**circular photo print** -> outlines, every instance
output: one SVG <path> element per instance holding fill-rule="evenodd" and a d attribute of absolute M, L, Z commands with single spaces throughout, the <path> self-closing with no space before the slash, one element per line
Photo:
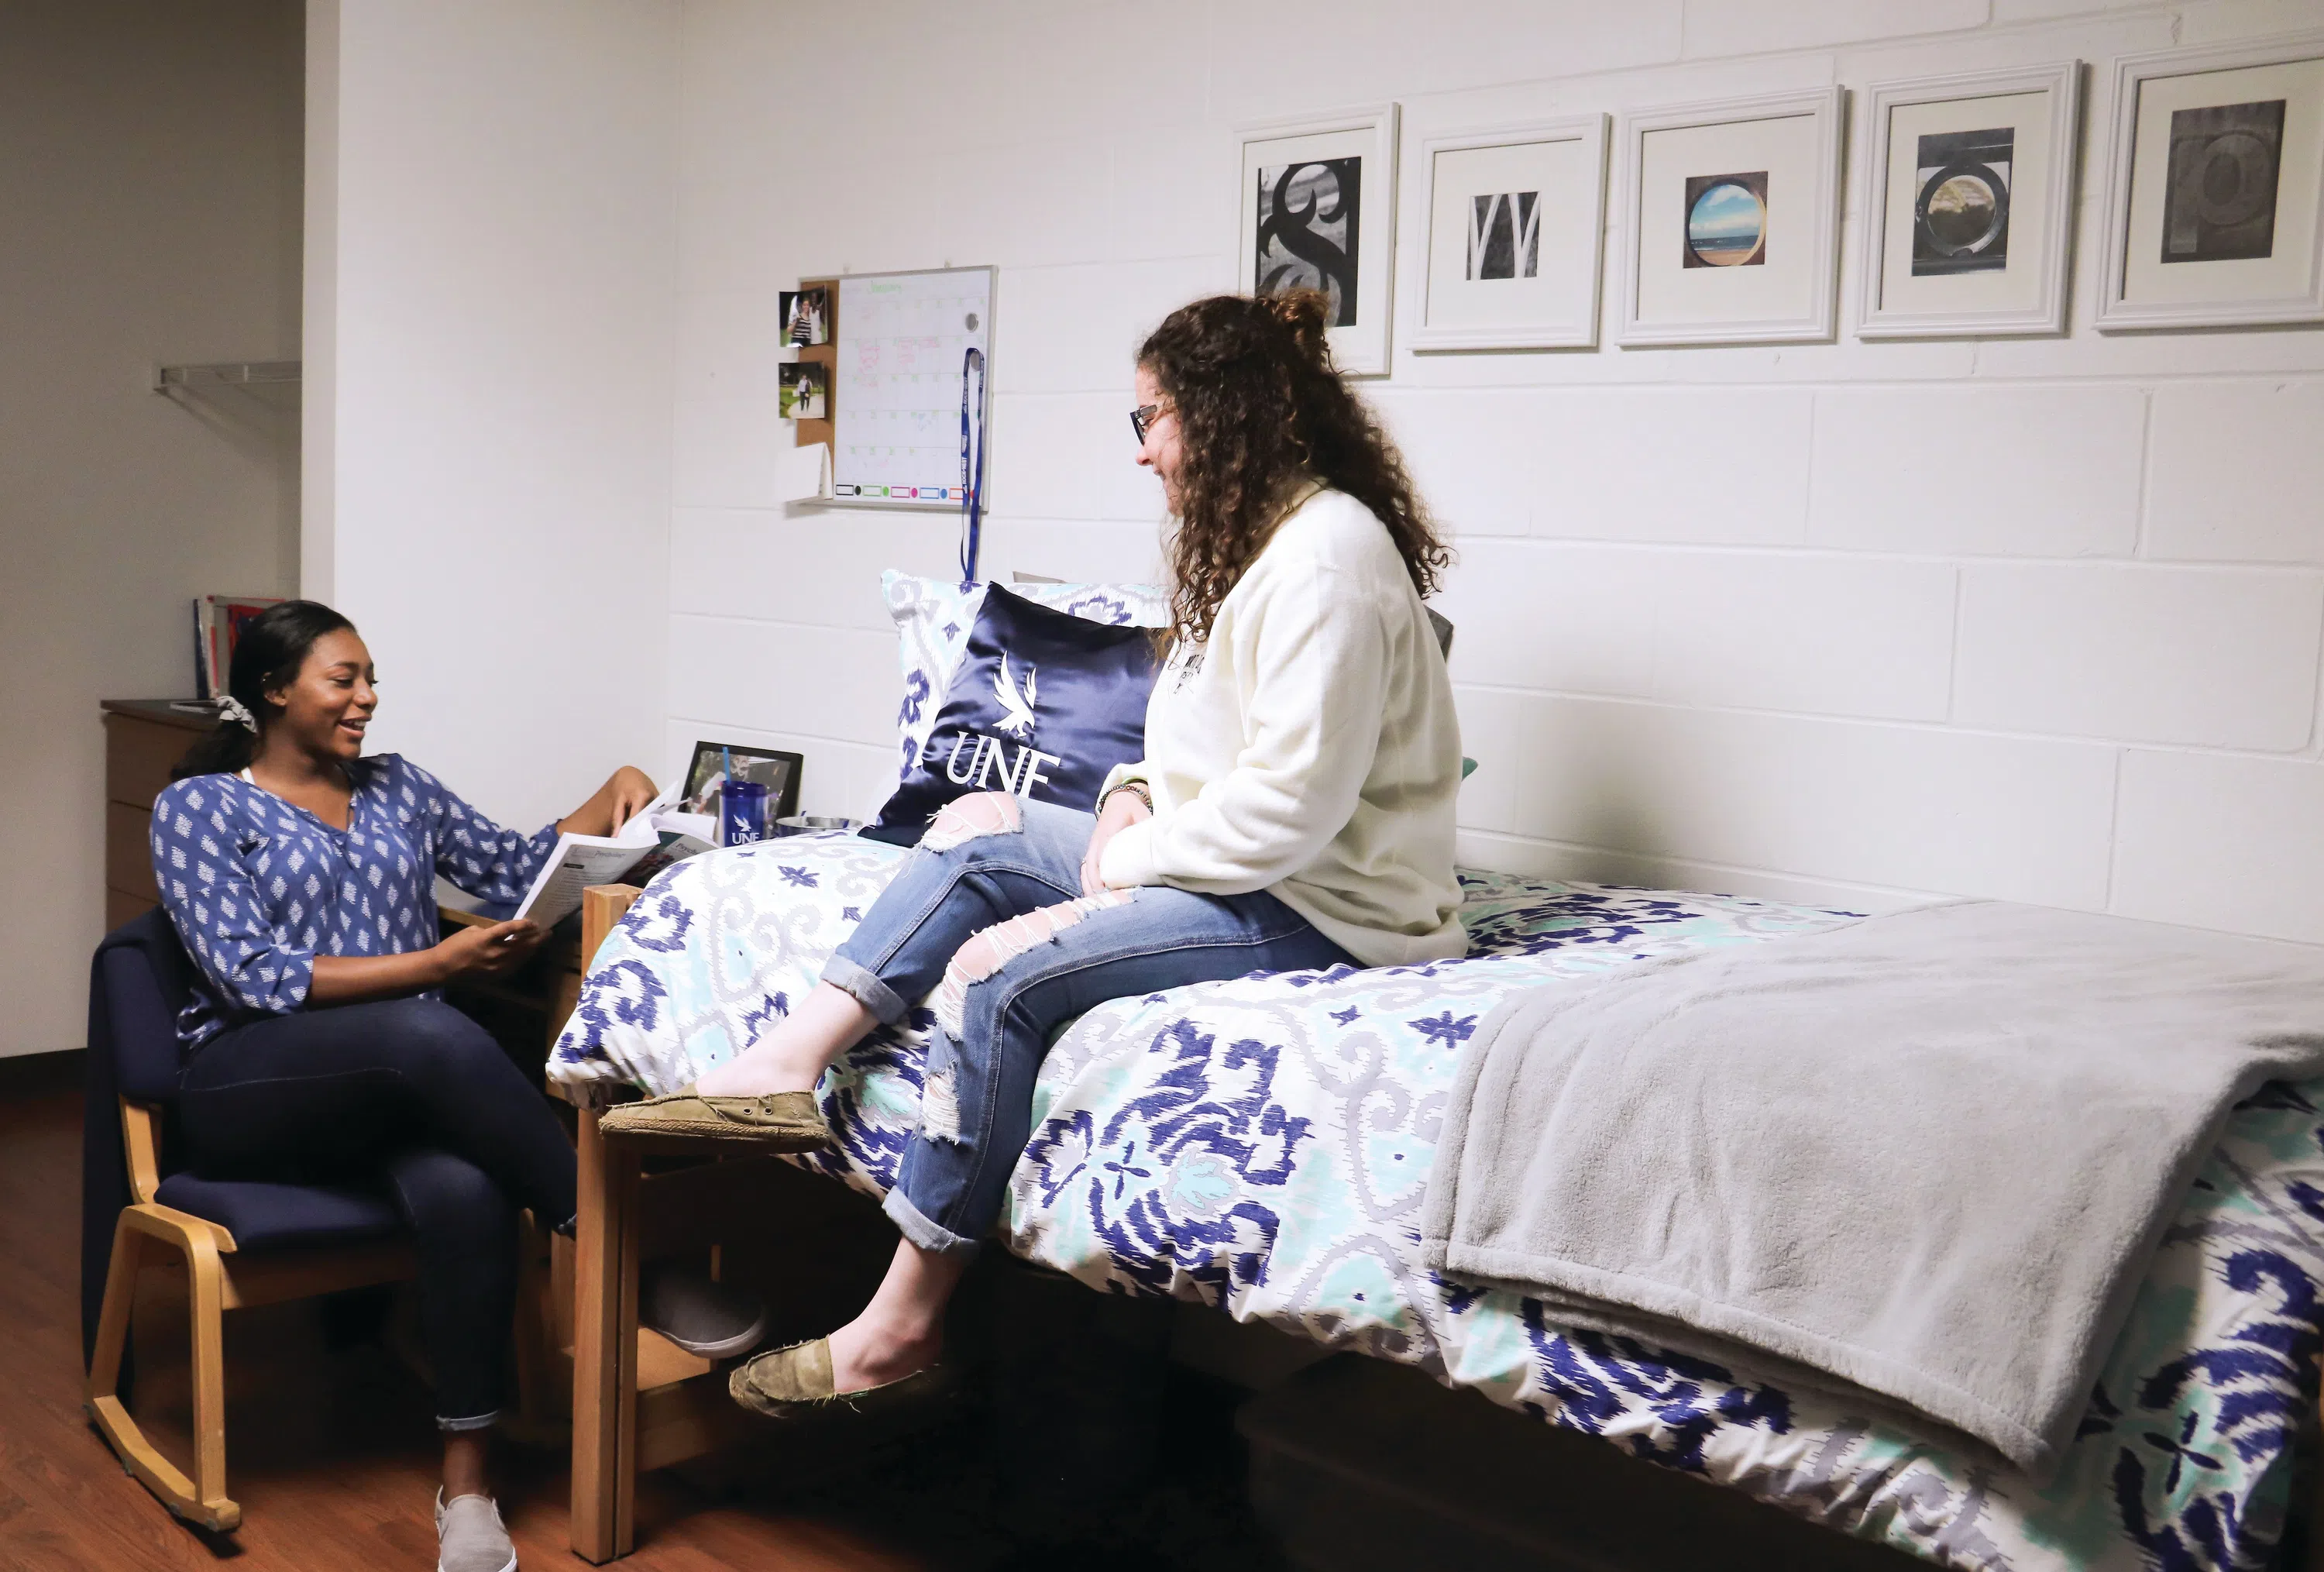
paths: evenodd
<path fill-rule="evenodd" d="M 1983 168 L 1955 166 L 1929 185 L 1923 198 L 1921 217 L 1932 249 L 1941 255 L 1974 254 L 1986 249 L 2005 234 L 2007 216 L 2006 188 L 1997 173 Z"/>
<path fill-rule="evenodd" d="M 1687 182 L 1686 266 L 1731 266 L 1764 264 L 1767 221 L 1765 171 L 1747 174 L 1690 178 Z"/>

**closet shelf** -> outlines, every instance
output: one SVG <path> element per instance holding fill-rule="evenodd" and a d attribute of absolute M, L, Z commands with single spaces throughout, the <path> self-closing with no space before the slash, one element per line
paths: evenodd
<path fill-rule="evenodd" d="M 302 365 L 300 361 L 283 361 L 167 365 L 157 366 L 151 388 L 159 393 L 194 393 L 217 388 L 241 389 L 263 396 L 286 396 L 293 401 L 299 396 Z"/>

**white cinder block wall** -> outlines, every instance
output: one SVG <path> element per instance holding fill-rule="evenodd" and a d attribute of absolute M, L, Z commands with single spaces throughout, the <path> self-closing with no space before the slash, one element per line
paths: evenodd
<path fill-rule="evenodd" d="M 989 574 L 1130 577 L 1151 569 L 1159 496 L 1130 463 L 1130 352 L 1168 307 L 1234 280 L 1232 125 L 1353 102 L 1401 100 L 1406 155 L 1397 245 L 1401 324 L 1421 247 L 1412 151 L 1428 134 L 1542 116 L 2077 58 L 2091 62 L 2071 332 L 2065 339 L 1469 356 L 1395 356 L 1391 376 L 1368 383 L 1462 557 L 1442 604 L 1461 627 L 1453 661 L 1469 752 L 1483 763 L 1464 795 L 1465 859 L 1486 865 L 1875 903 L 1929 892 L 1987 894 L 2324 942 L 2324 766 L 2318 742 L 2319 632 L 2324 632 L 2324 332 L 2098 337 L 2089 328 L 2112 55 L 2324 24 L 2324 4 L 2107 5 L 2093 0 L 1674 0 L 1267 8 L 1228 4 L 789 6 L 690 0 L 684 12 L 669 749 L 707 735 L 754 735 L 807 751 L 810 805 L 861 810 L 892 765 L 893 649 L 875 587 L 882 566 L 943 572 L 955 547 L 951 520 L 784 510 L 771 502 L 777 291 L 805 273 L 999 264 Z M 1843 299 L 1854 291 L 1858 212 L 1844 232 Z"/>
<path fill-rule="evenodd" d="M 410 754 L 489 815 L 528 829 L 575 806 L 622 762 L 654 766 L 659 742 L 670 442 L 677 0 L 309 0 L 304 593 L 334 602 L 360 625 L 381 670 L 383 702 L 371 746 Z"/>

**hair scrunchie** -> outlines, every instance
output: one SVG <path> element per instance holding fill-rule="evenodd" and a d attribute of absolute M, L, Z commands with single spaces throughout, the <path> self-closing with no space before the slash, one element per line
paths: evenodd
<path fill-rule="evenodd" d="M 229 695 L 219 701 L 219 714 L 221 721 L 228 721 L 240 725 L 255 735 L 260 730 L 259 723 L 249 708 Z"/>

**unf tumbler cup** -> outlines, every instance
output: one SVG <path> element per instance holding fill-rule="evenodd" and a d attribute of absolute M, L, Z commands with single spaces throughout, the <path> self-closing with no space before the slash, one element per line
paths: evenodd
<path fill-rule="evenodd" d="M 770 787 L 762 783 L 728 779 L 721 789 L 720 842 L 722 847 L 757 843 L 767 838 Z"/>

